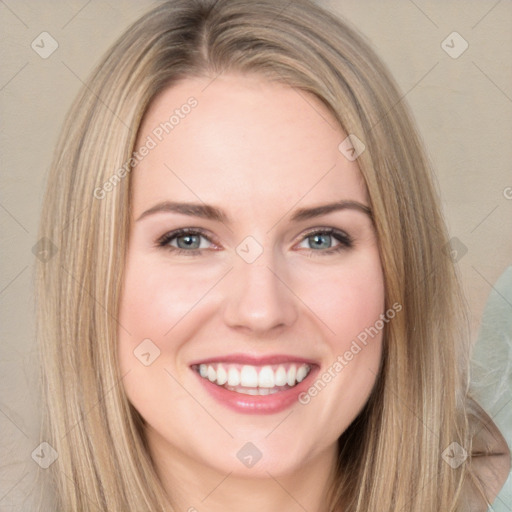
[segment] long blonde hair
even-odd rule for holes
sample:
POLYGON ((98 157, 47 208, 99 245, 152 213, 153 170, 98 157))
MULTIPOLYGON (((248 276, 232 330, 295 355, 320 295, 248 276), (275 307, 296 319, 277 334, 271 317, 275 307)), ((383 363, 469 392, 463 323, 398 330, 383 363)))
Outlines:
POLYGON ((454 468, 441 455, 454 441, 471 454, 467 409, 469 341, 459 289, 429 165, 400 92, 383 65, 362 38, 340 20, 307 0, 284 1, 264 0, 175 0, 162 3, 130 27, 109 51, 79 95, 69 113, 54 157, 42 213, 40 234, 56 246, 57 254, 39 266, 37 282, 38 318, 44 410, 42 438, 58 452, 58 460, 49 468, 59 510, 169 511, 173 510, 153 467, 143 435, 141 418, 126 398, 116 356, 118 307, 129 228, 131 158, 140 122, 155 95, 180 80, 194 76, 213 77, 223 72, 255 73, 315 95, 329 108, 346 134, 355 134, 367 147, 357 160, 367 187, 379 243, 385 281, 387 307, 397 302, 403 306, 402 313, 386 325, 382 369, 373 393, 361 414, 340 438, 337 479, 329 498, 329 510, 336 511, 342 502, 346 512, 400 511, 431 512, 462 510, 459 498, 469 471, 467 463, 454 468))

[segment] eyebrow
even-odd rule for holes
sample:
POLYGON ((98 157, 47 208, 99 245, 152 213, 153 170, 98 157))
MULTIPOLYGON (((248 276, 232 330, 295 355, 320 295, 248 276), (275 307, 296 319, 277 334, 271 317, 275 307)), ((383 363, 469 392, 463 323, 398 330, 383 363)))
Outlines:
MULTIPOLYGON (((165 201, 155 205, 142 213, 136 220, 137 222, 151 215, 159 213, 175 213, 203 218, 228 224, 230 224, 230 220, 227 214, 220 208, 210 205, 198 203, 186 203, 165 201)), ((313 207, 297 209, 291 217, 291 222, 298 222, 328 214, 332 212, 349 209, 359 211, 367 215, 372 219, 372 212, 369 207, 359 202, 351 200, 343 200, 337 202, 329 203, 313 207)))

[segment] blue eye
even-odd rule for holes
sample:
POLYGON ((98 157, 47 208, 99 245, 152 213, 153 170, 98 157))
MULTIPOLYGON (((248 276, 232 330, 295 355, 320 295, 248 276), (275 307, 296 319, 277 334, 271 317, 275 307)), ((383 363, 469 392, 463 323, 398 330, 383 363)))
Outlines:
MULTIPOLYGON (((189 255, 200 255, 204 249, 212 248, 211 245, 215 246, 208 235, 202 230, 198 228, 183 228, 164 234, 161 238, 157 240, 156 245, 169 250, 178 254, 189 255)), ((346 233, 330 228, 321 228, 305 234, 300 244, 308 243, 308 247, 299 246, 300 248, 308 250, 311 255, 328 255, 339 252, 351 248, 353 244, 352 240, 346 233), (332 244, 336 241, 336 245, 332 244)))
POLYGON ((157 246, 167 248, 173 251, 176 251, 181 254, 193 255, 200 254, 202 249, 207 249, 209 245, 202 243, 202 239, 204 239, 211 243, 210 239, 206 235, 203 231, 198 229, 186 228, 167 233, 157 241, 157 246))
POLYGON ((186 235, 182 235, 174 238, 176 239, 178 248, 185 249, 198 249, 201 244, 201 235, 187 234, 186 235))
POLYGON ((305 242, 309 244, 309 247, 302 247, 310 250, 312 254, 325 255, 336 253, 349 248, 352 247, 353 243, 350 237, 346 234, 332 228, 321 228, 307 234, 301 243, 305 242), (335 240, 337 245, 332 245, 335 240))

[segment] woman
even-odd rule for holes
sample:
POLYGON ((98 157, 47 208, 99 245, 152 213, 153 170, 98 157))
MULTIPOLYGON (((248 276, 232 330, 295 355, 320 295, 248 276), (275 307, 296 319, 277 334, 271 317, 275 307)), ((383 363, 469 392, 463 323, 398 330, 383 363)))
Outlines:
POLYGON ((311 2, 179 1, 162 3, 132 26, 105 57, 70 112, 56 153, 41 221, 41 231, 60 251, 39 272, 39 321, 48 412, 42 436, 59 454, 54 471, 59 510, 227 510, 396 511, 483 510, 496 497, 509 469, 509 449, 494 424, 468 394, 469 337, 466 332, 460 294, 427 161, 397 88, 376 56, 353 31, 311 2))

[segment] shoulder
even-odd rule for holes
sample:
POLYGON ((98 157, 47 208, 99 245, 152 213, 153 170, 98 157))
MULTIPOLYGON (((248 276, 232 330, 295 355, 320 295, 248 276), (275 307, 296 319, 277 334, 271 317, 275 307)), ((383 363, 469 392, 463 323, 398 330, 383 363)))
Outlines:
POLYGON ((468 502, 467 512, 487 512, 489 504, 493 503, 507 479, 511 469, 511 456, 509 448, 505 439, 494 422, 484 410, 478 404, 474 403, 468 419, 472 438, 472 448, 469 460, 468 477, 466 481, 466 494, 468 502), (485 499, 481 494, 485 493, 485 499))

